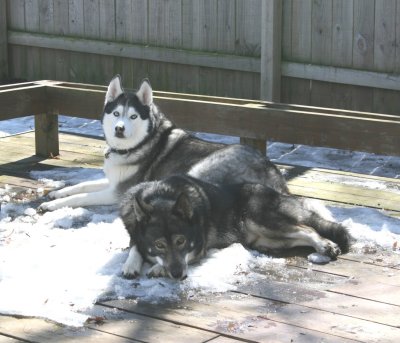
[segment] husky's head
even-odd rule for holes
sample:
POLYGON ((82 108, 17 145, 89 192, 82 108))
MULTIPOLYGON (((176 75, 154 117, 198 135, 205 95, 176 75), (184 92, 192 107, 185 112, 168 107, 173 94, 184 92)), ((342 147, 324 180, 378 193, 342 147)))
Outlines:
POLYGON ((177 280, 181 280, 186 278, 188 265, 201 257, 205 250, 204 243, 204 231, 202 227, 202 221, 198 219, 187 194, 183 192, 174 198, 164 197, 157 192, 146 198, 141 194, 136 194, 127 201, 122 204, 121 211, 121 216, 127 229, 130 233, 137 247, 141 253, 146 259, 163 267, 165 275, 177 280))
POLYGON ((144 140, 152 129, 152 121, 153 99, 152 89, 148 81, 144 80, 136 93, 129 93, 124 91, 121 82, 120 76, 116 75, 111 81, 108 87, 105 99, 105 103, 102 121, 103 128, 106 140, 110 147, 117 149, 129 149, 134 148, 144 140))

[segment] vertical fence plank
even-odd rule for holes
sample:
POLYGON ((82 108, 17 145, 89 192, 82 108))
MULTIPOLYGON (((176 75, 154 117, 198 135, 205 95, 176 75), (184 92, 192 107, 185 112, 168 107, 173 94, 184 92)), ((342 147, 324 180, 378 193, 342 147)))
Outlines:
MULTIPOLYGON (((54 4, 53 0, 39 0, 39 26, 41 32, 50 34, 54 34, 54 4)), ((56 71, 56 57, 55 50, 49 49, 42 49, 41 52, 41 72, 44 79, 55 79, 56 71)))
POLYGON ((263 0, 262 5, 262 9, 261 56, 261 100, 280 102, 281 80, 281 72, 282 28, 282 4, 280 0, 263 0))
MULTIPOLYGON (((215 51, 217 48, 217 42, 216 31, 217 25, 216 21, 217 7, 217 2, 208 0, 199 0, 193 2, 193 36, 192 49, 200 51, 215 51)), ((217 77, 215 70, 207 68, 200 68, 199 77, 199 89, 200 93, 214 95, 218 94, 217 77)))
MULTIPOLYGON (((313 0, 312 5, 312 31, 311 29, 312 39, 311 61, 313 64, 326 65, 331 65, 332 47, 332 0, 313 0)), ((311 98, 312 103, 318 106, 324 106, 329 107, 333 105, 331 96, 332 84, 326 82, 312 81, 311 98)))
MULTIPOLYGON (((332 54, 331 59, 332 65, 340 67, 351 68, 352 62, 353 32, 353 0, 332 0, 332 54)), ((353 103, 352 88, 346 85, 332 84, 331 89, 331 102, 333 106, 344 108, 353 108, 353 103)))
MULTIPOLYGON (((225 0, 217 0, 217 29, 216 33, 217 39, 217 51, 224 53, 235 53, 235 41, 236 37, 235 28, 235 1, 225 0)), ((247 89, 248 87, 247 80, 241 79, 239 73, 235 71, 221 70, 216 71, 217 81, 217 88, 222 96, 240 97, 244 97, 242 89, 247 89)))
MULTIPOLYGON (((83 0, 69 0, 69 35, 77 37, 84 37, 84 13, 83 0)), ((76 82, 84 82, 85 68, 85 59, 83 58, 83 54, 72 52, 70 54, 69 80, 76 82)))
POLYGON ((400 73, 400 4, 397 0, 396 5, 396 26, 395 33, 396 39, 395 46, 396 48, 394 72, 396 73, 400 73))
MULTIPOLYGON (((249 6, 247 2, 240 0, 236 0, 236 41, 235 52, 240 55, 259 57, 261 56, 261 7, 262 0, 251 0, 251 6, 249 6)), ((240 87, 234 96, 242 98, 256 99, 260 99, 260 73, 248 73, 236 72, 236 84, 240 87), (244 85, 241 88, 240 85, 244 85)))
POLYGON ((194 22, 193 47, 195 50, 210 51, 217 51, 218 41, 216 32, 218 27, 217 18, 218 3, 213 0, 198 0, 194 5, 194 18, 197 18, 194 22))
MULTIPOLYGON (((26 55, 28 48, 20 46, 15 46, 11 45, 8 50, 9 54, 9 74, 10 78, 25 79, 27 75, 26 59, 26 55)), ((24 0, 15 0, 7 2, 7 14, 8 18, 7 23, 9 29, 21 30, 21 31, 25 30, 25 13, 24 0)))
MULTIPOLYGON (((54 33, 59 36, 64 36, 68 34, 68 20, 69 22, 68 13, 69 11, 68 6, 68 2, 64 0, 54 0, 54 33)), ((59 51, 55 51, 56 66, 55 75, 55 80, 67 81, 69 73, 69 54, 66 52, 58 50, 59 51)))
MULTIPOLYGON (((84 36, 88 38, 99 39, 100 35, 100 13, 99 0, 84 0, 84 36)), ((100 83, 102 71, 99 70, 100 60, 100 56, 92 54, 93 55, 85 55, 85 81, 87 82, 100 83)))
MULTIPOLYGON (((126 42, 132 42, 133 28, 132 30, 133 21, 131 20, 132 8, 133 5, 131 0, 120 0, 115 2, 116 27, 116 31, 115 33, 117 41, 126 42)), ((121 74, 125 87, 133 88, 133 71, 132 60, 128 58, 121 58, 118 62, 119 74, 121 74)))
MULTIPOLYGON (((374 32, 375 12, 375 0, 354 0, 353 35, 354 35, 353 46, 353 60, 352 67, 359 69, 369 70, 373 70, 374 64, 374 32)), ((359 110, 368 108, 372 111, 373 103, 373 89, 355 87, 353 91, 353 97, 354 101, 353 105, 355 109, 359 110)))
POLYGON ((0 82, 5 81, 8 77, 8 50, 7 29, 7 7, 6 0, 0 0, 0 82))
MULTIPOLYGON (((99 21, 100 39, 108 41, 114 41, 116 37, 116 27, 115 4, 115 0, 99 0, 99 21)), ((114 57, 110 56, 100 56, 100 66, 101 72, 99 76, 99 83, 103 84, 107 84, 111 80, 115 73, 114 68, 114 57)))
POLYGON ((312 4, 311 0, 306 0, 298 1, 294 0, 292 4, 292 57, 293 61, 300 62, 309 62, 311 59, 311 26, 312 20, 311 16, 312 12, 312 4))
POLYGON ((396 49, 395 51, 396 37, 396 0, 381 0, 376 2, 375 7, 375 26, 374 49, 374 70, 385 72, 390 72, 394 70, 396 49))
POLYGON ((332 9, 332 53, 331 60, 333 65, 340 67, 351 67, 352 61, 353 32, 353 0, 333 0, 332 9))
MULTIPOLYGON (((303 0, 301 1, 293 0, 291 8, 291 61, 309 63, 311 60, 311 26, 312 20, 311 16, 312 12, 312 4, 311 0, 303 0)), ((308 80, 289 78, 285 78, 283 83, 285 88, 285 96, 282 100, 292 103, 298 104, 309 105, 311 101, 311 82, 308 80)))
POLYGON ((292 60, 292 0, 283 0, 282 9, 282 59, 288 61, 292 60))
POLYGON ((260 56, 261 54, 261 4, 262 0, 251 0, 251 7, 247 2, 240 0, 236 0, 236 45, 235 50, 237 54, 248 56, 260 56))
POLYGON ((312 7, 312 27, 311 31, 312 39, 311 62, 315 64, 330 65, 332 53, 331 54, 332 44, 332 0, 313 0, 312 7))
MULTIPOLYGON (((133 0, 132 5, 132 11, 131 15, 132 21, 132 42, 137 43, 144 44, 148 44, 149 40, 149 5, 147 0, 133 0)), ((148 62, 144 60, 132 60, 133 85, 136 89, 142 80, 149 77, 148 66, 148 62)), ((152 78, 150 81, 152 82, 152 78)))
MULTIPOLYGON (((382 72, 392 72, 395 70, 396 50, 396 4, 397 0, 381 0, 375 2, 375 23, 374 46, 374 70, 382 72)), ((374 98, 373 111, 389 113, 399 113, 397 96, 396 92, 392 92, 385 90, 374 89, 374 98)))
MULTIPOLYGON (((181 34, 182 40, 181 44, 183 49, 192 49, 193 45, 194 23, 195 20, 194 15, 194 6, 193 1, 189 0, 182 0, 182 23, 181 34)), ((182 73, 185 74, 181 81, 187 85, 179 88, 184 89, 189 93, 202 93, 202 90, 200 88, 200 75, 202 67, 192 66, 184 66, 182 73)))
MULTIPOLYGON (((27 14, 25 18, 26 30, 30 32, 40 32, 39 13, 39 0, 33 0, 25 2, 25 13, 27 14)), ((41 63, 40 61, 41 57, 41 53, 40 48, 33 47, 29 49, 29 58, 27 58, 27 78, 30 80, 39 80, 43 78, 41 70, 41 63)))
POLYGON ((235 41, 236 37, 235 30, 235 2, 230 0, 217 0, 217 47, 218 51, 227 53, 231 53, 235 52, 235 41))
MULTIPOLYGON (((182 0, 176 0, 172 1, 170 0, 165 2, 165 9, 163 17, 163 22, 165 35, 162 39, 162 43, 169 47, 179 49, 182 47, 182 0)), ((185 89, 185 81, 187 81, 179 71, 180 66, 170 63, 165 66, 168 83, 168 88, 172 91, 179 92, 183 92, 185 89)))
POLYGON ((374 32, 375 12, 375 0, 354 0, 354 31, 353 54, 353 66, 360 69, 373 70, 374 58, 374 32))

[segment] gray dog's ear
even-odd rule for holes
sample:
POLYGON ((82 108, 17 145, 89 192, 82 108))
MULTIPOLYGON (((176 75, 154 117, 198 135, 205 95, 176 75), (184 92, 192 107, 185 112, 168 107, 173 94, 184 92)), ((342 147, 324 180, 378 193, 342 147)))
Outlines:
POLYGON ((114 100, 120 95, 124 92, 121 81, 121 79, 120 75, 116 75, 110 82, 108 87, 105 99, 105 104, 114 100))
POLYGON ((144 80, 143 80, 141 85, 139 89, 136 94, 138 98, 143 105, 150 106, 153 102, 153 95, 152 88, 149 81, 146 79, 144 80))
POLYGON ((186 219, 191 220, 194 214, 193 208, 190 201, 188 197, 185 193, 181 193, 178 197, 175 204, 174 203, 173 212, 174 213, 183 219, 186 219))
POLYGON ((150 213, 152 209, 152 206, 141 199, 135 196, 133 200, 133 207, 134 213, 138 222, 142 221, 148 218, 150 213))

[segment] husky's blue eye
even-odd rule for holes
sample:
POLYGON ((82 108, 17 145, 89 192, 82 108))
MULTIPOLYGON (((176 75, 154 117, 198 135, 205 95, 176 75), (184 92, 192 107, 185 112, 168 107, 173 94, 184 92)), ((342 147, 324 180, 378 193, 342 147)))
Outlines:
POLYGON ((134 120, 135 118, 136 120, 137 116, 138 115, 134 114, 130 116, 130 119, 134 120))
POLYGON ((113 114, 115 117, 119 117, 120 113, 118 111, 114 111, 113 114))

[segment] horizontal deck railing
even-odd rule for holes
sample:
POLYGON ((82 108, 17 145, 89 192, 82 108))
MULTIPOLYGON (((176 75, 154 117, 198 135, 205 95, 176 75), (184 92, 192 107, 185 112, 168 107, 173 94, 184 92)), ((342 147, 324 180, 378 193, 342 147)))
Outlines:
MULTIPOLYGON (((271 140, 296 144, 301 144, 362 151, 390 155, 400 155, 400 117, 392 115, 293 105, 250 100, 161 92, 154 92, 155 102, 166 115, 179 126, 187 130, 237 136, 246 142, 250 142, 261 149, 265 149, 265 140, 271 140)), ((58 140, 58 114, 94 119, 100 119, 107 87, 45 80, 34 82, 4 86, 0 86, 0 120, 8 119, 30 115, 35 115, 36 153, 43 156, 54 156, 59 153, 58 140)))

